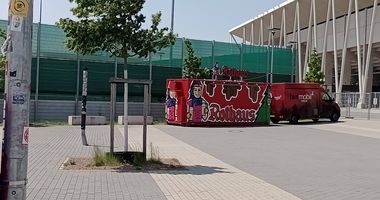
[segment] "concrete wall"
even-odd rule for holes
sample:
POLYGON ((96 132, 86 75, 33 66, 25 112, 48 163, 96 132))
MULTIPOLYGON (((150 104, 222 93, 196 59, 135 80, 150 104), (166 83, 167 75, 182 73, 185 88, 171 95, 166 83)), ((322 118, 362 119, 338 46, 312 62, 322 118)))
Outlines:
MULTIPOLYGON (((30 107, 30 121, 42 120, 61 121, 67 121, 69 115, 80 115, 81 104, 75 105, 75 101, 60 101, 44 100, 40 100, 38 104, 38 110, 35 117, 35 111, 34 102, 32 99, 30 107), (75 113, 75 108, 77 109, 75 113)), ((109 102, 99 102, 91 101, 87 103, 87 115, 104 116, 109 120, 110 110, 110 106, 109 102)), ((156 119, 165 117, 165 111, 163 103, 153 103, 151 109, 151 115, 156 119)), ((143 103, 130 102, 128 107, 129 115, 134 116, 138 116, 143 114, 143 103)), ((119 115, 123 115, 123 109, 124 107, 122 102, 116 102, 116 117, 119 115)), ((0 116, 2 117, 3 112, 2 111, 3 106, 3 102, 1 99, 0 103, 1 109, 0 116)))

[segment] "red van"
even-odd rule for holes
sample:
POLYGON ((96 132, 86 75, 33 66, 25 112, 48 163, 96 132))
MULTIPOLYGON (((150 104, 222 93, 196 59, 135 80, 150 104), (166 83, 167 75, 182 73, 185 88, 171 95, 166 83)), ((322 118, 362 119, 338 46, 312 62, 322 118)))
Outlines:
POLYGON ((335 101, 319 84, 301 83, 276 83, 271 85, 271 92, 272 96, 271 103, 271 120, 273 123, 277 123, 280 121, 288 121, 291 123, 297 123, 299 119, 312 119, 313 121, 317 121, 322 118, 326 118, 334 122, 338 121, 340 117, 340 110, 339 106, 335 101))

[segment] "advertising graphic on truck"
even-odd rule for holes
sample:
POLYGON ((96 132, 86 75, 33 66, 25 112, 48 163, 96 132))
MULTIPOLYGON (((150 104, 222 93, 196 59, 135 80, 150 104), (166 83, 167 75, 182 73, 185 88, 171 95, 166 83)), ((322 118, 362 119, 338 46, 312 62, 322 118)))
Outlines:
POLYGON ((239 81, 215 80, 179 79, 169 79, 167 82, 166 117, 168 124, 175 124, 191 126, 222 125, 242 125, 269 124, 269 107, 268 103, 269 91, 268 85, 264 83, 254 83, 239 81))

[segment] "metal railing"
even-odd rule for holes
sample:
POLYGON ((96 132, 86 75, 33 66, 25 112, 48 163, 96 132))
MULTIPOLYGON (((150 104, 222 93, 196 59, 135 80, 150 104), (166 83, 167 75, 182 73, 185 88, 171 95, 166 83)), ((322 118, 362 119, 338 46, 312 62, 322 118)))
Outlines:
POLYGON ((380 97, 380 92, 365 93, 361 94, 357 92, 350 92, 348 93, 332 93, 331 96, 334 97, 341 108, 341 116, 344 117, 349 118, 376 119, 380 119, 380 107, 379 103, 380 97))

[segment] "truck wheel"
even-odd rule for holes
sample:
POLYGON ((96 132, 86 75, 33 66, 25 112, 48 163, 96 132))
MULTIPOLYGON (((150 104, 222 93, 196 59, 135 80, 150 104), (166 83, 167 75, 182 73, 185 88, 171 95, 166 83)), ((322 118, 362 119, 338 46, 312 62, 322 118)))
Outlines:
POLYGON ((337 122, 339 120, 340 116, 338 113, 335 112, 331 115, 330 120, 332 122, 337 122))
POLYGON ((275 118, 271 118, 272 123, 277 124, 279 123, 279 119, 275 118))
POLYGON ((298 115, 292 115, 289 121, 291 124, 295 124, 298 123, 299 117, 298 115))

